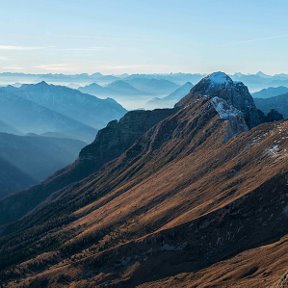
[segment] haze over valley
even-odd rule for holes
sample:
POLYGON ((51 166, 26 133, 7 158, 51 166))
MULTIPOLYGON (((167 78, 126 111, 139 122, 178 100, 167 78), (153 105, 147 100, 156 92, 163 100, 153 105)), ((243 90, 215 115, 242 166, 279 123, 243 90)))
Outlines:
POLYGON ((91 288, 195 288, 288 288, 288 120, 287 3, 283 0, 268 1, 160 0, 93 0, 73 1, 12 0, 1 2, 0 59, 0 288, 57 288, 68 287, 91 288))

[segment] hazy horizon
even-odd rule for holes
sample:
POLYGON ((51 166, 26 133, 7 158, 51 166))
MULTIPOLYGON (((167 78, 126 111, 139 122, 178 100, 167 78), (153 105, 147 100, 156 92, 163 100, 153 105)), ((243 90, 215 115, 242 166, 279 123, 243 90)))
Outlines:
POLYGON ((142 75, 172 75, 183 74, 200 75, 205 76, 211 74, 215 72, 223 72, 231 76, 239 74, 244 75, 257 75, 262 74, 262 76, 274 76, 283 75, 288 76, 288 72, 282 72, 280 71, 276 73, 266 73, 260 70, 253 72, 249 72, 245 73, 240 71, 236 71, 231 73, 226 73, 226 71, 218 69, 219 70, 213 70, 206 72, 189 71, 185 72, 181 71, 153 72, 154 71, 148 72, 142 72, 136 71, 132 73, 124 72, 120 73, 109 73, 101 71, 90 71, 92 72, 81 71, 73 73, 74 72, 46 72, 48 71, 40 72, 36 73, 27 71, 0 71, 0 74, 18 74, 29 75, 27 74, 36 75, 43 75, 47 74, 56 75, 61 75, 61 74, 70 76, 77 75, 82 75, 87 74, 85 75, 91 76, 98 73, 103 75, 104 76, 110 76, 108 75, 114 76, 137 75, 137 74, 142 75))

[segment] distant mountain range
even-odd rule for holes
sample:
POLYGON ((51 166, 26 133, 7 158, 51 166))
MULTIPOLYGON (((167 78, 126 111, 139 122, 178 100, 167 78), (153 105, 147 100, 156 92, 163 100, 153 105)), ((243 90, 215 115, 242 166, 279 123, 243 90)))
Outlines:
POLYGON ((79 87, 79 91, 93 95, 101 97, 114 96, 122 96, 139 95, 143 95, 143 92, 142 92, 138 90, 128 83, 122 80, 117 80, 103 87, 95 83, 82 87, 79 87))
POLYGON ((132 74, 110 75, 105 75, 98 72, 91 74, 84 73, 71 75, 72 74, 35 74, 17 73, 5 72, 0 74, 0 85, 5 84, 3 85, 18 83, 37 83, 41 81, 45 81, 51 83, 58 83, 68 85, 71 83, 78 83, 79 86, 83 86, 83 84, 87 84, 96 83, 102 86, 105 86, 117 80, 130 80, 136 78, 163 80, 167 80, 176 84, 181 85, 189 81, 196 83, 202 78, 204 74, 194 73, 196 74, 186 73, 180 73, 158 74, 132 74))
POLYGON ((270 87, 288 86, 288 74, 282 74, 268 75, 261 72, 259 72, 255 74, 249 74, 237 73, 233 75, 231 75, 231 78, 235 81, 237 81, 245 83, 248 87, 251 92, 255 92, 255 91, 270 87))
POLYGON ((87 144, 79 140, 54 138, 35 135, 25 136, 18 136, 0 132, 0 198, 9 194, 29 187, 38 183, 47 177, 76 159, 80 150, 87 144))
MULTIPOLYGON (((21 83, 33 83, 41 81, 45 81, 51 84, 63 85, 69 87, 76 88, 83 93, 93 95, 99 98, 113 98, 128 110, 141 109, 151 109, 159 107, 172 107, 173 100, 167 102, 163 101, 160 103, 157 98, 163 98, 172 93, 188 82, 193 83, 197 83, 201 78, 205 77, 205 74, 195 73, 178 73, 156 74, 133 74, 105 75, 98 72, 93 74, 89 74, 85 73, 72 75, 60 74, 37 74, 7 73, 0 73, 0 84, 4 85, 11 84, 17 88, 21 87, 21 83)), ((282 74, 268 75, 261 72, 254 74, 250 74, 236 73, 230 76, 232 80, 245 83, 251 92, 255 93, 253 97, 261 97, 256 91, 269 88, 265 97, 274 96, 282 89, 288 86, 288 74, 282 74)), ((174 104, 177 102, 175 97, 174 104)), ((260 92, 265 94, 265 91, 260 92)), ((90 121, 88 126, 91 126, 90 121)))
POLYGON ((288 87, 281 86, 279 87, 272 87, 266 88, 254 93, 252 93, 252 96, 255 98, 267 98, 277 96, 283 94, 288 93, 288 87))
POLYGON ((164 79, 155 79, 153 78, 149 79, 138 77, 139 78, 134 78, 128 77, 128 78, 124 80, 126 81, 131 85, 140 91, 145 94, 156 95, 166 95, 172 92, 176 89, 180 86, 168 80, 164 79))
POLYGON ((117 80, 107 85, 105 88, 109 90, 109 92, 110 90, 112 95, 115 94, 129 95, 141 95, 146 94, 142 91, 138 90, 127 82, 122 80, 117 80))
POLYGON ((0 121, 2 121, 3 131, 12 133, 13 130, 23 134, 30 133, 42 134, 48 132, 59 133, 66 137, 81 139, 88 142, 92 141, 95 137, 97 129, 104 127, 110 120, 118 119, 126 113, 125 109, 113 99, 100 99, 92 95, 84 94, 77 90, 61 86, 48 85, 44 81, 37 84, 25 84, 18 88, 10 86, 0 88, 0 121), (8 126, 4 127, 5 123, 9 123, 8 126))
POLYGON ((126 113, 125 109, 113 99, 100 99, 92 95, 81 93, 80 91, 61 86, 49 85, 43 81, 36 84, 25 84, 18 87, 9 86, 0 88, 0 197, 22 190, 38 183, 61 168, 75 160, 83 146, 95 139, 98 129, 104 127, 111 120, 118 119, 126 113))
POLYGON ((186 83, 178 88, 167 96, 162 98, 156 97, 149 101, 147 103, 145 106, 147 108, 153 109, 158 108, 172 108, 178 101, 189 93, 193 86, 193 84, 189 82, 186 83))
MULTIPOLYGON (((187 82, 196 83, 205 76, 205 74, 197 73, 178 73, 156 74, 137 74, 105 75, 98 72, 93 74, 89 74, 85 73, 72 75, 60 74, 36 74, 14 73, 4 72, 6 73, 0 73, 0 85, 5 84, 13 84, 18 82, 23 83, 36 83, 41 81, 45 81, 51 83, 63 84, 69 86, 70 84, 82 86, 86 86, 93 83, 96 83, 102 86, 105 86, 117 80, 124 80, 131 84, 132 79, 161 80, 166 80, 174 83, 180 86, 187 82)), ((253 74, 236 73, 229 76, 235 81, 239 81, 245 83, 249 88, 253 92, 269 87, 286 86, 288 87, 288 74, 283 74, 268 75, 261 72, 253 74)), ((133 85, 137 89, 139 88, 133 85)), ((167 96, 170 93, 166 93, 167 96)))
POLYGON ((136 109, 145 107, 145 103, 156 96, 160 97, 165 96, 173 92, 180 87, 176 84, 168 80, 162 79, 154 79, 144 78, 129 77, 124 80, 117 80, 105 86, 94 83, 83 87, 79 87, 79 91, 100 97, 105 97, 109 96, 115 99, 127 108, 130 109, 136 109))
POLYGON ((287 120, 288 116, 288 93, 280 95, 278 95, 273 97, 265 98, 255 98, 254 100, 257 107, 261 110, 266 113, 270 110, 272 109, 276 110, 282 114, 287 120))
POLYGON ((252 94, 254 98, 255 103, 258 108, 264 112, 267 113, 272 109, 273 109, 279 112, 287 119, 288 117, 288 87, 281 86, 279 87, 270 87, 259 91, 252 94))

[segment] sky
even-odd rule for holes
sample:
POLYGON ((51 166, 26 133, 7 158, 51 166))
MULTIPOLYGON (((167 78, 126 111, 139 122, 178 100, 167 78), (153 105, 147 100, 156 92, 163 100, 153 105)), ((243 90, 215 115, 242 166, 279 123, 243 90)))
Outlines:
POLYGON ((288 73, 288 0, 282 0, 87 0, 0 0, 1 21, 0 30, 0 71, 39 73, 93 73, 97 71, 108 74, 135 73, 199 72, 204 73, 220 70, 230 73, 238 72, 251 73, 262 71, 268 74, 288 73))

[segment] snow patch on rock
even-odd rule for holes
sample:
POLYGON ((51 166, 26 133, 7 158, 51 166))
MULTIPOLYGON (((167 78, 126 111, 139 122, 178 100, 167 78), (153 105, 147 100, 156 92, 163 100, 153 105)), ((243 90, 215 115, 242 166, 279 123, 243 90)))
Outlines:
POLYGON ((233 106, 228 104, 225 100, 219 97, 213 97, 211 100, 213 106, 219 115, 220 118, 224 120, 228 120, 230 128, 225 137, 224 142, 226 142, 231 138, 236 135, 242 132, 248 131, 249 129, 245 121, 244 115, 241 111, 237 109, 233 106))
POLYGON ((280 141, 274 141, 274 142, 271 148, 265 150, 264 153, 266 155, 271 156, 269 157, 274 158, 275 161, 282 161, 283 159, 287 159, 288 155, 287 153, 287 149, 284 148, 284 149, 279 146, 279 145, 282 140, 278 140, 280 141))
POLYGON ((242 112, 237 109, 231 105, 228 104, 224 99, 217 97, 213 97, 212 99, 212 103, 215 109, 218 113, 221 119, 228 119, 231 117, 236 117, 242 115, 242 112))
POLYGON ((266 151, 266 155, 267 154, 272 157, 274 158, 279 156, 280 152, 280 149, 278 144, 274 144, 271 148, 266 151))
POLYGON ((226 74, 223 72, 215 72, 211 74, 207 75, 209 76, 204 77, 212 83, 212 84, 225 85, 229 84, 233 84, 233 82, 231 78, 226 74))

